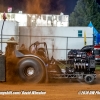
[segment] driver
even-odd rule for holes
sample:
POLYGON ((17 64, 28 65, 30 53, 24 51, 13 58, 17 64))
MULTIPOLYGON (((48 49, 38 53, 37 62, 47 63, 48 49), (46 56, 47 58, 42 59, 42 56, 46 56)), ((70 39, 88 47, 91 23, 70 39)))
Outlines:
POLYGON ((91 56, 92 55, 92 51, 90 51, 86 53, 88 54, 86 55, 91 56))

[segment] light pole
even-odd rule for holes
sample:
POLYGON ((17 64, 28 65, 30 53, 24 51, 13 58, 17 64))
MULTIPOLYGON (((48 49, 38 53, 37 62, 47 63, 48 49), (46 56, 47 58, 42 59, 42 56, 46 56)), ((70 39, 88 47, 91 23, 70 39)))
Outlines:
POLYGON ((2 50, 2 35, 4 23, 6 19, 5 13, 4 11, 3 18, 3 22, 1 30, 1 52, 2 50))

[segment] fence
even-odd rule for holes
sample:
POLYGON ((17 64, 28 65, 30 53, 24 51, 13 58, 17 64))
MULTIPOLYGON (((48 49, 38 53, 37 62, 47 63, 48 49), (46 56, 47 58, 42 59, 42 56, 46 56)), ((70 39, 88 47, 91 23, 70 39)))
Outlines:
MULTIPOLYGON (((67 58, 68 51, 71 49, 81 49, 84 45, 84 37, 73 37, 57 36, 40 36, 38 33, 37 36, 34 36, 30 34, 25 35, 27 34, 21 35, 21 34, 19 35, 3 35, 3 52, 5 49, 5 45, 6 47, 5 41, 6 41, 12 37, 12 36, 16 38, 19 43, 19 47, 23 44, 25 44, 26 48, 28 49, 31 44, 37 41, 42 42, 46 42, 47 44, 49 54, 49 58, 51 58, 53 55, 55 59, 60 60, 66 60, 67 58)), ((93 38, 91 37, 87 37, 86 39, 87 45, 92 45, 93 41, 93 38)), ((1 46, 1 42, 0 44, 1 46)))

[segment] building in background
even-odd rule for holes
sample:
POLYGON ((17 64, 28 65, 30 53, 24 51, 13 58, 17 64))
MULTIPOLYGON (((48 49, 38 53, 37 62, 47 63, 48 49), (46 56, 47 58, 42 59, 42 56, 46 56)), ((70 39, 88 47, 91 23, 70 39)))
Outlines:
MULTIPOLYGON (((12 37, 14 37, 17 42, 19 42, 19 27, 17 22, 15 21, 5 21, 4 24, 2 34, 2 43, 3 41, 2 48, 3 50, 1 51, 5 52, 6 43, 4 43, 8 41, 6 40, 8 40, 12 37)), ((0 21, 0 51, 1 49, 1 32, 3 21, 0 21)))
MULTIPOLYGON (((86 26, 84 27, 69 27, 69 16, 67 15, 63 15, 63 13, 59 14, 61 15, 56 15, 40 14, 42 15, 35 14, 31 14, 13 13, 6 13, 7 19, 5 22, 3 30, 3 41, 8 40, 9 37, 15 36, 16 39, 19 43, 19 47, 23 44, 25 44, 26 48, 29 49, 29 46, 33 43, 37 41, 42 42, 46 42, 48 47, 48 51, 51 59, 52 56, 54 56, 54 58, 59 60, 63 60, 67 59, 67 54, 69 49, 81 49, 84 45, 84 32, 86 35, 86 44, 88 45, 92 45, 93 41, 93 28, 91 27, 86 26)), ((0 13, 0 30, 2 27, 3 20, 2 17, 3 13, 0 13)), ((3 51, 5 51, 5 44, 3 44, 3 51)))
MULTIPOLYGON (((57 26, 68 27, 69 25, 69 15, 64 15, 62 12, 60 15, 56 15, 44 14, 29 14, 15 13, 6 13, 7 19, 8 20, 13 21, 17 21, 19 24, 19 26, 57 26)), ((0 20, 2 20, 3 13, 0 13, 0 20)), ((8 9, 11 10, 11 8, 8 9)))

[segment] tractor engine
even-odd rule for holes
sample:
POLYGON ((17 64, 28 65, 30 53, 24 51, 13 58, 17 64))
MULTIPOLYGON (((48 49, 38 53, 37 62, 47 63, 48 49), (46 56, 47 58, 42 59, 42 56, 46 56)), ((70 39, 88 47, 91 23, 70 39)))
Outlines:
POLYGON ((82 73, 87 74, 92 73, 90 74, 94 73, 95 69, 95 60, 94 55, 89 56, 84 52, 79 52, 73 59, 69 60, 69 67, 66 67, 66 73, 71 74, 78 73, 82 73))

